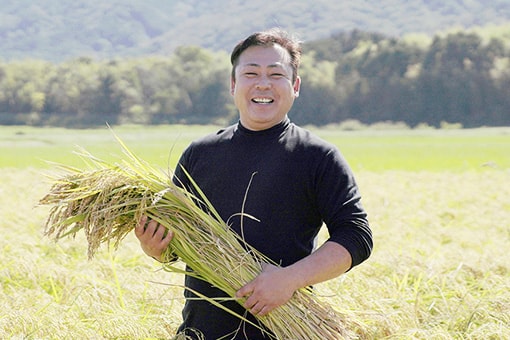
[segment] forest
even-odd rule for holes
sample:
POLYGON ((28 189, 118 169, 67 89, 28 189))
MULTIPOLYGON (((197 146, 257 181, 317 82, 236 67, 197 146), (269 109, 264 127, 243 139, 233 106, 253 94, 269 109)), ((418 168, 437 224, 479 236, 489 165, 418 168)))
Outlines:
MULTIPOLYGON (((412 127, 422 124, 439 127, 443 122, 458 123, 465 127, 510 125, 510 25, 472 30, 459 30, 427 37, 419 36, 392 37, 382 34, 356 30, 335 34, 328 38, 304 43, 300 75, 302 79, 301 93, 290 114, 295 123, 320 126, 354 120, 367 124, 387 121, 404 123, 412 127)), ((37 59, 29 59, 0 62, 0 125, 14 125, 88 127, 121 124, 227 124, 237 120, 237 113, 230 98, 229 85, 230 64, 228 53, 191 45, 178 47, 170 55, 152 55, 103 59, 80 57, 58 63, 37 59)))

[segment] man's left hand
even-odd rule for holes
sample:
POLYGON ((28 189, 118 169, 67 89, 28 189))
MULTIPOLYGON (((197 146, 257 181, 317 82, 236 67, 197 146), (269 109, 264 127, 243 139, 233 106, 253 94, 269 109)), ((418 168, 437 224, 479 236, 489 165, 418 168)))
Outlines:
POLYGON ((259 316, 264 316, 276 308, 286 303, 292 296, 298 287, 294 286, 295 282, 285 269, 271 264, 264 264, 261 273, 253 280, 237 291, 236 296, 238 298, 247 297, 243 306, 253 314, 259 316))

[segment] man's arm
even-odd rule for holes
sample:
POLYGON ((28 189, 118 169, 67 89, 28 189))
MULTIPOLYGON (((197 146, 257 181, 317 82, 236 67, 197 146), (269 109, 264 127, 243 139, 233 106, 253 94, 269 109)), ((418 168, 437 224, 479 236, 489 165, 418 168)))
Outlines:
POLYGON ((299 261, 289 266, 281 268, 271 265, 266 265, 261 273, 253 280, 238 290, 236 294, 237 298, 246 297, 244 307, 249 310, 252 314, 264 316, 272 310, 286 303, 298 289, 316 284, 336 277, 344 273, 351 268, 352 260, 350 253, 341 245, 335 242, 328 241, 313 253, 299 261))

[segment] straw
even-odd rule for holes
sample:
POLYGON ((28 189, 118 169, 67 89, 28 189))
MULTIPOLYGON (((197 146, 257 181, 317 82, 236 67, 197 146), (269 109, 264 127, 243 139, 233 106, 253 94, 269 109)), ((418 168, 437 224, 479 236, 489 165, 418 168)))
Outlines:
MULTIPOLYGON (((132 153, 117 136, 127 158, 113 164, 100 160, 84 150, 79 153, 88 165, 88 169, 83 170, 62 165, 56 167, 63 173, 53 180, 53 185, 47 194, 40 200, 40 204, 52 206, 45 225, 45 234, 58 240, 68 236, 75 236, 80 230, 84 231, 88 244, 88 257, 92 258, 102 243, 106 243, 118 247, 125 236, 133 230, 142 216, 146 215, 174 232, 174 236, 163 256, 169 259, 176 255, 191 268, 192 272, 185 272, 174 263, 165 264, 167 270, 190 275, 209 282, 242 305, 246 299, 235 299, 235 292, 246 283, 252 280, 261 272, 263 263, 276 264, 247 243, 225 223, 190 176, 186 173, 195 189, 196 195, 174 184, 170 174, 157 170, 132 153)), ((308 289, 303 288, 297 291, 287 303, 275 309, 265 316, 255 316, 260 325, 256 325, 271 338, 278 339, 328 340, 349 338, 353 335, 346 326, 355 327, 355 323, 320 299, 308 289), (273 334, 267 333, 267 327, 273 334)), ((195 292, 199 297, 225 309, 219 302, 195 292)), ((244 322, 251 323, 246 317, 227 310, 244 322)), ((256 218, 241 212, 242 218, 256 218)))

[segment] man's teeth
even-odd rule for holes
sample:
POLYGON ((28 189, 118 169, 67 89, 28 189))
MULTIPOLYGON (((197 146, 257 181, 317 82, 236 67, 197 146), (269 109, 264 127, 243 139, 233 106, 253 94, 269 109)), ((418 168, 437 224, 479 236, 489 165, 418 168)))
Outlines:
POLYGON ((272 99, 266 98, 254 98, 253 101, 257 103, 264 103, 262 104, 272 103, 273 101, 272 99))

